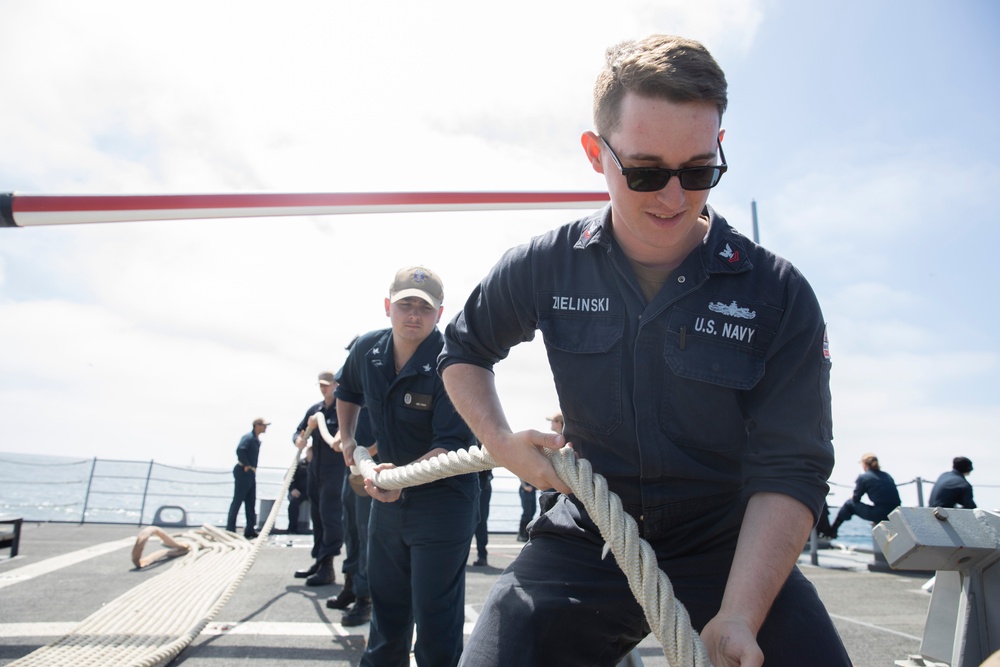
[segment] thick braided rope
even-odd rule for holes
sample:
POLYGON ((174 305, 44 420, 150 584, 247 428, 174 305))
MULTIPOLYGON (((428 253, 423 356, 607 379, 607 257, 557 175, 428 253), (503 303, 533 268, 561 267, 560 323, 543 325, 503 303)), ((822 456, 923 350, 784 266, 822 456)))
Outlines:
POLYGON ((10 667, 152 667, 165 664, 174 658, 198 636, 229 600, 252 566, 275 522, 298 462, 298 450, 295 460, 284 477, 282 489, 257 540, 253 542, 209 525, 174 536, 177 541, 189 547, 188 553, 176 559, 168 570, 134 587, 82 621, 73 631, 60 639, 12 663, 10 667))
MULTIPOLYGON (((711 667, 707 652, 698 635, 691 626, 687 610, 675 596, 669 579, 659 567, 654 551, 639 535, 636 521, 623 510, 619 497, 609 490, 605 477, 594 472, 588 460, 577 458, 571 447, 565 447, 560 450, 544 450, 559 477, 584 505, 629 582, 630 589, 644 611, 652 631, 662 645, 666 659, 672 667, 711 667)), ((402 467, 375 471, 376 464, 364 448, 358 447, 354 456, 358 472, 381 488, 389 490, 406 488, 450 476, 495 468, 499 465, 484 448, 476 447, 447 453, 402 467)))

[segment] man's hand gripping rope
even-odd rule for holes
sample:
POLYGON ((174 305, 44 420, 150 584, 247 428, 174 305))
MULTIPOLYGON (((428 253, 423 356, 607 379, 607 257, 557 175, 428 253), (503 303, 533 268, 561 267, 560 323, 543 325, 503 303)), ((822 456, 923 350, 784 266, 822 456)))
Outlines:
MULTIPOLYGON (((605 555, 609 549, 628 578, 631 591, 643 609, 655 635, 662 644, 668 663, 675 667, 711 667, 707 652, 698 635, 691 626, 689 616, 683 605, 675 598, 670 581, 658 566, 656 555, 648 543, 639 536, 636 521, 623 510, 620 499, 608 489, 606 480, 599 474, 595 474, 588 460, 578 459, 570 445, 558 450, 543 449, 561 480, 569 486, 595 522, 606 542, 605 555)), ((359 473, 380 489, 397 490, 455 475, 492 469, 499 466, 486 449, 479 447, 454 451, 402 467, 380 470, 364 447, 355 449, 352 472, 359 473)))

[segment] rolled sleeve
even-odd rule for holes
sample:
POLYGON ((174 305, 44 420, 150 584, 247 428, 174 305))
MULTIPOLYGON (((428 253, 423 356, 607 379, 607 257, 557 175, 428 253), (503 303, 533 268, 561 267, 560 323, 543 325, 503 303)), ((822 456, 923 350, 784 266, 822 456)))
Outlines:
POLYGON ((827 481, 834 465, 832 437, 831 396, 829 387, 831 363, 824 351, 825 327, 819 305, 811 288, 798 272, 789 267, 784 314, 766 362, 767 371, 757 385, 748 392, 746 408, 749 419, 749 445, 743 467, 744 500, 758 492, 777 492, 793 497, 808 507, 818 519, 829 490, 827 481))
POLYGON ((533 298, 534 293, 531 262, 532 250, 530 244, 510 249, 482 282, 471 294, 464 307, 447 326, 444 335, 444 346, 438 358, 438 372, 455 363, 471 364, 492 371, 494 365, 506 357, 513 346, 533 339, 537 321, 537 315, 533 298))
POLYGON ((335 391, 335 398, 359 405, 364 405, 364 397, 362 379, 359 366, 364 356, 364 350, 356 343, 351 349, 348 356, 343 365, 336 375, 338 385, 335 391))

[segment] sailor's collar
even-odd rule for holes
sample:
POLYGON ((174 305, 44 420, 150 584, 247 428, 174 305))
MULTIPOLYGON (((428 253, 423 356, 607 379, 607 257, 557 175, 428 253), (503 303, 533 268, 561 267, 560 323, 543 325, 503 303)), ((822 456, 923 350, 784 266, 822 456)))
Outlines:
POLYGON ((751 270, 753 266, 749 256, 753 246, 752 242, 729 225, 727 221, 710 207, 706 205, 705 213, 709 216, 710 225, 709 232, 700 248, 700 253, 705 270, 709 273, 740 273, 751 270))
MULTIPOLYGON (((399 375, 419 374, 424 375, 436 375, 436 349, 439 349, 441 344, 439 339, 443 335, 436 326, 427 337, 418 347, 399 375)), ((367 353, 370 363, 377 367, 394 367, 393 339, 392 328, 385 330, 376 343, 367 353)))
MULTIPOLYGON (((709 231, 701 245, 694 252, 699 253, 706 271, 710 273, 738 273, 751 270, 753 265, 749 258, 749 252, 753 244, 728 224, 724 218, 707 205, 702 213, 709 218, 709 231)), ((575 249, 583 249, 595 244, 609 247, 613 237, 611 221, 611 204, 583 220, 580 233, 574 245, 575 249)))
POLYGON ((574 248, 581 249, 586 248, 595 243, 605 246, 610 245, 611 233, 610 234, 611 220, 611 205, 609 204, 602 209, 596 212, 584 220, 579 237, 574 245, 574 248))

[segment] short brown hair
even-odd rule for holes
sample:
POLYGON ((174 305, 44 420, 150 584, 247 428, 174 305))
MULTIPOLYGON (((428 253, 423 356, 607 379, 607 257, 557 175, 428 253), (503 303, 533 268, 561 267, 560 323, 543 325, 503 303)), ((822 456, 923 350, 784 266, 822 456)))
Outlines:
POLYGON ((719 111, 720 121, 728 105, 727 84, 723 71, 705 47, 697 41, 670 35, 653 35, 639 40, 627 40, 606 50, 606 65, 597 78, 594 90, 594 124, 599 134, 606 134, 618 129, 622 100, 629 91, 645 97, 664 98, 673 102, 706 102, 715 104, 719 111))
POLYGON ((860 462, 866 465, 871 469, 876 471, 880 471, 879 461, 876 455, 872 453, 865 453, 862 457, 860 462))

